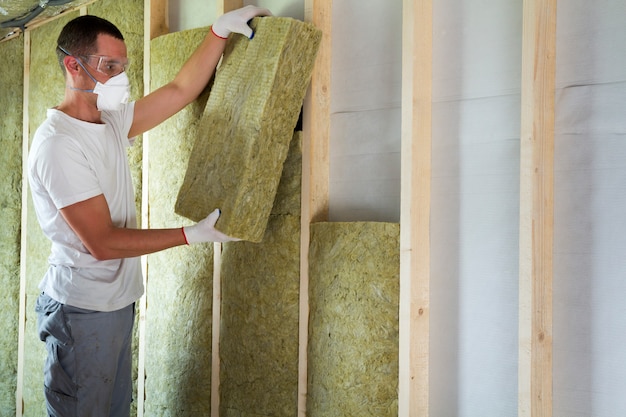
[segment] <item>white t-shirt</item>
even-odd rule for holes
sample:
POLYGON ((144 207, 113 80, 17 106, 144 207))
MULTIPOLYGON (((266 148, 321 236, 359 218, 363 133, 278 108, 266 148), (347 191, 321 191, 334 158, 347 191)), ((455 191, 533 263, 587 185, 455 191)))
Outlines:
POLYGON ((103 124, 95 124, 75 119, 56 109, 49 109, 45 120, 35 133, 28 159, 28 173, 34 207, 43 232, 52 243, 48 269, 39 286, 46 294, 61 303, 91 310, 104 311, 116 311, 134 302, 144 293, 139 257, 101 261, 94 258, 65 221, 59 210, 75 203, 103 194, 108 204, 113 223, 117 227, 136 228, 136 212, 133 186, 126 151, 132 144, 128 136, 134 113, 134 103, 130 103, 118 112, 102 112, 103 124))

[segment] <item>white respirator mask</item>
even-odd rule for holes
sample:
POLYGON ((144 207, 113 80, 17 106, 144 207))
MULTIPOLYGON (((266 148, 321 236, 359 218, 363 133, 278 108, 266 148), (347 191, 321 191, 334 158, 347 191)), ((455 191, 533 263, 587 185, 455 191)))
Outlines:
POLYGON ((115 76, 112 77, 103 84, 97 81, 95 86, 92 92, 98 95, 97 100, 97 108, 101 111, 106 110, 113 111, 120 110, 123 104, 127 104, 130 96, 130 83, 125 71, 115 76))

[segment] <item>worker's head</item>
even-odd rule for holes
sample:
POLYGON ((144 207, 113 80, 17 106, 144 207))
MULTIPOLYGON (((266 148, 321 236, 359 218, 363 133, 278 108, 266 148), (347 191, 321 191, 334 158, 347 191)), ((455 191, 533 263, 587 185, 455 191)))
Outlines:
POLYGON ((56 50, 59 64, 64 73, 66 72, 64 61, 65 57, 69 55, 77 57, 87 57, 99 55, 98 46, 98 37, 103 34, 124 42, 123 35, 115 25, 105 19, 91 15, 84 15, 76 18, 67 23, 62 30, 57 41, 58 46, 56 50))

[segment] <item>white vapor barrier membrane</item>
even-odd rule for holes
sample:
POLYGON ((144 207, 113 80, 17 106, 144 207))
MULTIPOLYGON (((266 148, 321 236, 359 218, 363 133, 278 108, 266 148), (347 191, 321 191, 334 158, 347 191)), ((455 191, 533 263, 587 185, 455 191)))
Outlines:
POLYGON ((623 23, 626 18, 626 4, 619 0, 597 2, 575 1, 558 2, 557 27, 557 75, 555 141, 555 214, 554 271, 554 417, 609 417, 626 415, 626 351, 623 347, 626 341, 626 281, 624 277, 626 265, 626 116, 626 28, 623 23))
POLYGON ((430 416, 497 417, 517 415, 518 315, 519 158, 522 15, 522 1, 487 0, 482 2, 444 0, 433 3, 433 79, 431 244, 430 355, 430 416))
POLYGON ((391 2, 383 0, 372 0, 365 3, 358 0, 345 0, 333 4, 332 60, 331 73, 331 114, 329 147, 330 151, 329 214, 330 221, 371 221, 398 222, 400 217, 401 78, 402 44, 402 2, 391 2))

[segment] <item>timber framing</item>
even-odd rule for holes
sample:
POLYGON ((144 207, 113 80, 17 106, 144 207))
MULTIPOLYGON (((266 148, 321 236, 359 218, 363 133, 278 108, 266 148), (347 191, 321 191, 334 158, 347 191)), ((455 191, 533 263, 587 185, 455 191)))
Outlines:
POLYGON ((432 0, 405 0, 403 4, 402 97, 401 197, 400 243, 399 380, 399 416, 428 416, 429 410, 430 274, 430 219, 431 185, 432 111, 432 0))
POLYGON ((328 217, 329 197, 329 152, 330 118, 332 20, 332 0, 305 0, 305 20, 311 22, 322 31, 322 37, 311 79, 309 90, 305 98, 303 116, 302 173, 301 230, 300 267, 300 287, 298 393, 298 416, 306 417, 308 336, 309 306, 309 257, 310 223, 315 222, 326 221, 328 217))
POLYGON ((523 417, 552 417, 552 309, 554 209, 554 135, 555 101, 556 35, 556 0, 525 0, 523 10, 522 81, 521 107, 520 182, 519 323, 518 416, 523 417))
MULTIPOLYGON (((523 19, 520 155, 519 301, 518 417, 550 417, 552 413, 552 270, 554 193, 553 189, 556 37, 556 0, 523 0, 523 19)), ((430 238, 432 111, 433 0, 403 0, 402 91, 402 140, 400 245, 399 382, 398 416, 429 417, 430 317, 430 238)), ((302 173, 298 395, 298 416, 306 417, 308 318, 308 254, 311 223, 329 220, 329 159, 332 24, 332 0, 305 0, 305 18, 323 31, 323 36, 303 110, 303 142, 302 173)), ((212 376, 211 385, 212 417, 219 417, 219 394, 220 260, 221 244, 214 245, 212 376)), ((168 32, 168 0, 145 0, 144 45, 144 94, 150 91, 150 40, 168 32)), ((20 273, 19 335, 16 402, 17 416, 23 416, 24 338, 26 315, 26 270, 22 262, 20 273)), ((139 302, 139 372, 137 398, 138 417, 144 416, 145 380, 145 326, 146 296, 139 302)), ((37 22, 24 30, 24 83, 23 160, 26 167, 29 142, 28 98, 30 55, 30 29, 46 22, 37 22)), ((143 144, 142 227, 148 227, 148 167, 149 141, 145 134, 143 144)), ((25 258, 28 187, 24 170, 22 205, 22 258, 25 258)), ((217 15, 243 6, 243 0, 218 0, 217 15)), ((145 257, 142 264, 147 287, 149 274, 145 257)), ((87 13, 84 4, 80 9, 82 14, 87 13)))

